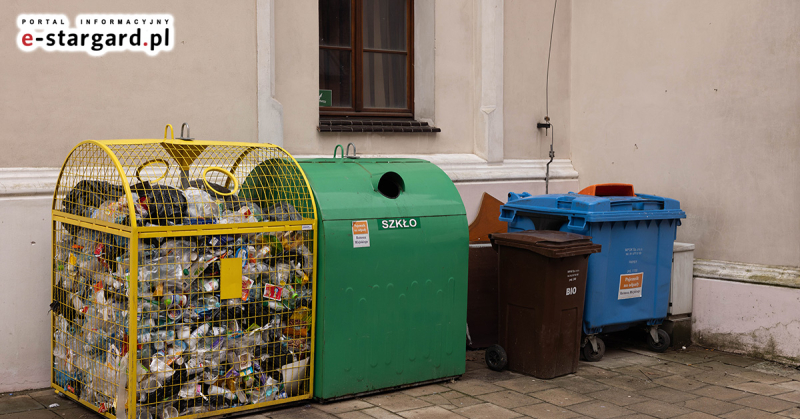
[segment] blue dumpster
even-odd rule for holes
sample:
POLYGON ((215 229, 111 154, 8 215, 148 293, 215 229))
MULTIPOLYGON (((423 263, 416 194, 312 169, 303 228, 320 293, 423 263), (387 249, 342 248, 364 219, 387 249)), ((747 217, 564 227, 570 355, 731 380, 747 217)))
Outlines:
MULTIPOLYGON (((634 194, 632 186, 628 190, 610 189, 628 196, 596 196, 572 193, 532 196, 527 193, 510 193, 508 202, 501 207, 500 221, 508 222, 508 232, 531 230, 556 230, 591 236, 594 243, 602 246, 602 252, 589 256, 583 326, 583 331, 586 336, 582 343, 584 357, 590 361, 599 361, 604 354, 605 346, 597 334, 623 330, 635 325, 644 324, 648 326, 648 343, 654 351, 665 351, 670 343, 668 333, 658 328, 667 315, 669 299, 673 244, 680 219, 687 217, 677 200, 652 195, 634 194)), ((602 185, 596 185, 581 192, 603 191, 602 185)))

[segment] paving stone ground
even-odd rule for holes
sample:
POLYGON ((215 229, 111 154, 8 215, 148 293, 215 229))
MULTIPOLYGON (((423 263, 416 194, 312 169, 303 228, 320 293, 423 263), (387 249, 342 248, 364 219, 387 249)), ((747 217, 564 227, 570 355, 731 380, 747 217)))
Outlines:
MULTIPOLYGON (((636 344, 608 339, 605 359, 595 363, 581 362, 577 373, 550 380, 543 380, 507 371, 494 373, 485 366, 482 350, 467 352, 465 374, 458 380, 362 397, 324 405, 313 402, 245 415, 239 418, 262 419, 308 418, 333 419, 449 419, 572 418, 677 418, 681 419, 724 418, 800 418, 800 370, 789 366, 693 346, 686 349, 671 350, 658 355, 636 344)), ((95 418, 103 417, 71 401, 57 396, 49 389, 0 394, 0 419, 95 418), (59 407, 48 408, 56 402, 59 407)))

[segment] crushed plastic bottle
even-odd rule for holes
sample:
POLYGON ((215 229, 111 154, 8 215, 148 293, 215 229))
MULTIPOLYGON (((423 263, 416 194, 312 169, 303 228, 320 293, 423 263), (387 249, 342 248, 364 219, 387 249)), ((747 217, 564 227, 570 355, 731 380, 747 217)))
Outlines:
POLYGON ((220 210, 219 206, 213 198, 205 191, 195 188, 189 188, 183 191, 187 201, 187 214, 189 218, 188 224, 204 224, 213 223, 220 215, 220 210))

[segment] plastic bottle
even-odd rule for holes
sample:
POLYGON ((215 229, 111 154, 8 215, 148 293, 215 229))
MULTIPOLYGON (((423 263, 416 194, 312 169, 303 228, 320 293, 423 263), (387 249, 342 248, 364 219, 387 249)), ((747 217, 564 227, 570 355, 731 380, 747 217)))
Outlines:
POLYGON ((153 375, 152 375, 140 381, 137 385, 137 390, 142 393, 147 394, 151 393, 157 390, 161 385, 158 379, 153 375))
POLYGON ((150 366, 150 370, 153 374, 153 375, 159 383, 159 385, 162 385, 166 379, 170 377, 174 374, 174 370, 166 363, 164 358, 156 355, 157 356, 153 356, 150 366))
POLYGON ((153 419, 155 418, 154 411, 153 413, 154 408, 146 406, 137 406, 137 419, 153 419))
POLYGON ((293 267, 290 265, 283 263, 277 263, 274 269, 270 270, 269 278, 269 282, 275 285, 283 286, 285 284, 289 283, 290 277, 293 267))
POLYGON ((151 358, 154 352, 153 347, 152 349, 152 344, 148 343, 144 343, 146 344, 141 344, 141 349, 137 350, 137 358, 141 360, 146 360, 151 358))
POLYGON ((107 364, 98 362, 94 364, 91 373, 94 379, 93 382, 93 390, 105 396, 106 398, 110 396, 116 396, 118 377, 119 372, 114 369, 107 364))
POLYGON ((169 343, 175 339, 175 331, 170 329, 160 330, 156 332, 153 341, 154 348, 158 350, 164 349, 165 345, 169 343))
POLYGON ((187 374, 189 375, 193 375, 202 373, 205 367, 205 364, 201 358, 197 356, 193 356, 186 362, 187 374))
POLYGON ((87 301, 88 305, 84 307, 81 311, 85 313, 84 316, 84 330, 89 330, 98 331, 103 329, 105 325, 105 321, 102 319, 102 315, 94 305, 87 301))
POLYGON ((75 282, 72 276, 63 271, 58 273, 58 284, 60 284, 61 288, 67 292, 75 292, 75 282))
POLYGON ((176 335, 178 339, 185 341, 191 338, 191 326, 187 325, 185 325, 180 327, 177 331, 176 335))
POLYGON ((181 269, 188 269, 193 260, 192 259, 193 254, 196 255, 196 247, 191 242, 184 240, 168 240, 159 248, 160 256, 173 255, 176 261, 181 264, 181 269))
POLYGON ((235 397, 235 396, 231 391, 215 385, 211 385, 210 387, 209 385, 208 395, 221 395, 227 399, 232 401, 235 397))
POLYGON ((269 401, 274 400, 278 392, 278 388, 275 380, 268 376, 265 381, 262 382, 263 385, 259 391, 253 393, 251 397, 251 403, 255 404, 269 401))
POLYGON ((83 311, 84 306, 83 302, 79 296, 75 294, 74 293, 71 299, 73 307, 75 310, 80 312, 83 311))
POLYGON ((163 411, 162 415, 162 419, 167 419, 176 418, 180 415, 178 411, 175 407, 170 405, 164 408, 163 411))
POLYGON ((123 222, 128 214, 127 212, 127 208, 123 208, 121 204, 116 200, 110 200, 102 203, 98 208, 94 208, 89 218, 119 224, 123 222))
POLYGON ((179 259, 180 255, 171 254, 170 254, 156 258, 152 261, 155 268, 154 274, 156 278, 164 280, 171 279, 179 279, 183 274, 183 268, 181 260, 179 259))
POLYGON ((211 327, 209 323, 205 323, 197 328, 191 333, 189 338, 186 342, 190 351, 195 351, 197 347, 198 340, 202 337, 208 332, 211 327))
POLYGON ((161 299, 161 303, 163 307, 168 307, 176 304, 182 307, 186 305, 188 301, 188 297, 186 295, 176 294, 170 294, 164 295, 161 299))
MULTIPOLYGON (((138 297, 152 297, 157 282, 155 278, 156 270, 153 265, 144 265, 139 268, 137 281, 138 285, 137 290, 138 297)), ((129 279, 129 274, 125 277, 129 279)))
POLYGON ((190 187, 183 191, 187 201, 187 213, 190 219, 218 219, 220 215, 220 210, 214 199, 206 192, 200 189, 190 187))
POLYGON ((269 266, 259 261, 253 263, 249 263, 244 267, 242 271, 243 275, 257 282, 260 274, 269 270, 269 266))
POLYGON ((192 263, 189 268, 183 270, 182 274, 190 279, 194 279, 200 276, 206 269, 211 263, 215 262, 218 258, 217 256, 210 254, 204 254, 206 255, 199 256, 197 260, 192 263))
POLYGON ((249 204, 245 206, 241 206, 238 210, 227 210, 222 213, 220 223, 226 223, 230 224, 237 223, 250 223, 259 222, 257 215, 260 215, 260 209, 258 209, 253 205, 249 204))
POLYGON ((219 279, 215 278, 206 278, 208 279, 203 279, 201 282, 203 289, 206 292, 214 292, 219 290, 219 279))

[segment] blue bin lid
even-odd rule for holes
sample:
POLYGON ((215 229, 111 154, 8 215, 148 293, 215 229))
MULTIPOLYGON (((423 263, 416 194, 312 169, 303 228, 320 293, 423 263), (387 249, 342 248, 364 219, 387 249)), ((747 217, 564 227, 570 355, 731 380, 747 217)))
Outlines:
POLYGON ((571 192, 567 194, 555 194, 532 196, 528 193, 517 194, 512 192, 509 196, 508 202, 501 207, 501 221, 512 221, 516 213, 560 215, 570 217, 581 217, 587 222, 643 220, 676 219, 686 218, 685 212, 681 210, 679 201, 672 199, 652 195, 640 194, 633 196, 597 196, 583 195, 571 192))

